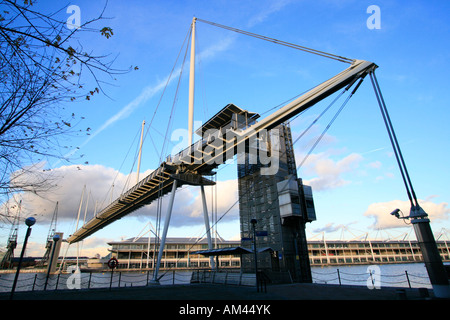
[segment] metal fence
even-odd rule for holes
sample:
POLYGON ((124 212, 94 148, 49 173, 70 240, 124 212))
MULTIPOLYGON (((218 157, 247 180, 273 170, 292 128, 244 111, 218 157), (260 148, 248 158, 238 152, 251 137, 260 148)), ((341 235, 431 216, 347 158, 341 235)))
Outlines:
MULTIPOLYGON (((116 271, 112 272, 90 272, 53 274, 47 277, 47 273, 23 273, 19 275, 16 291, 64 290, 71 289, 113 288, 147 286, 152 278, 152 271, 116 271)), ((396 274, 377 275, 370 273, 350 273, 338 269, 330 272, 324 272, 312 271, 313 283, 369 286, 370 284, 388 287, 420 288, 425 287, 432 288, 428 277, 407 272, 396 274)), ((223 271, 217 272, 209 270, 201 270, 181 271, 171 270, 164 273, 160 280, 160 285, 168 285, 198 283, 211 283, 229 285, 256 286, 256 275, 230 271, 223 271)), ((15 273, 0 273, 0 292, 10 292, 14 278, 15 273)))
MULTIPOLYGON (((15 291, 63 290, 72 289, 118 288, 123 287, 130 287, 147 286, 152 277, 152 271, 134 272, 114 271, 116 272, 104 272, 100 273, 96 272, 66 273, 54 274, 47 277, 47 273, 20 273, 15 291)), ((159 281, 161 285, 185 284, 190 283, 192 275, 192 271, 170 271, 163 274, 159 281)), ((15 273, 0 273, 0 292, 10 292, 11 290, 15 273)))
POLYGON ((426 276, 410 273, 405 270, 404 273, 392 274, 381 274, 375 275, 370 272, 362 273, 349 273, 336 268, 336 271, 326 272, 322 272, 312 271, 313 281, 315 283, 346 285, 359 285, 364 286, 372 284, 374 286, 378 284, 379 286, 392 287, 418 288, 425 287, 431 288, 431 284, 428 276, 426 276))
POLYGON ((230 285, 249 286, 256 286, 256 278, 255 274, 241 273, 239 272, 225 271, 198 270, 192 273, 191 283, 210 283, 230 285))

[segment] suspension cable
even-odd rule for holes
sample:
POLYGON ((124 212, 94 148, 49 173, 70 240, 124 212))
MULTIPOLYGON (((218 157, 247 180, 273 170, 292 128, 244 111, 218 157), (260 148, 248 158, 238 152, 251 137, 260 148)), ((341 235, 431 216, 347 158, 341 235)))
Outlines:
POLYGON ((370 76, 375 93, 385 124, 394 152, 397 161, 402 177, 411 206, 414 206, 413 199, 417 207, 418 206, 418 202, 405 164, 395 132, 392 124, 382 95, 381 90, 377 81, 374 71, 370 71, 370 76))
MULTIPOLYGON (((346 99, 323 131, 322 133, 315 142, 305 157, 297 168, 297 172, 298 171, 309 157, 315 148, 321 140, 325 134, 337 118, 348 102, 353 95, 359 87, 361 84, 364 78, 361 78, 358 84, 346 99)), ((333 102, 325 111, 340 97, 339 95, 333 102)), ((350 85, 349 85, 341 94, 349 89, 350 85)), ((323 112, 320 116, 322 116, 323 112)))
POLYGON ((228 30, 263 40, 277 44, 278 44, 299 50, 321 56, 327 58, 346 63, 352 64, 354 61, 354 59, 351 59, 341 56, 314 49, 302 46, 288 42, 269 37, 250 32, 231 27, 216 23, 205 20, 196 17, 197 21, 198 21, 228 30))
MULTIPOLYGON (((160 156, 160 164, 165 151, 167 144, 167 138, 171 127, 173 123, 173 118, 176 104, 178 99, 178 95, 183 72, 189 46, 189 39, 187 44, 186 49, 180 70, 174 99, 173 100, 171 111, 169 118, 168 124, 164 138, 160 156)), ((162 180, 159 184, 158 194, 157 209, 157 234, 155 238, 154 261, 156 256, 157 250, 156 252, 156 247, 159 242, 160 227, 161 223, 162 213, 162 206, 163 184, 162 180)), ((192 31, 192 24, 188 34, 189 36, 192 31)))

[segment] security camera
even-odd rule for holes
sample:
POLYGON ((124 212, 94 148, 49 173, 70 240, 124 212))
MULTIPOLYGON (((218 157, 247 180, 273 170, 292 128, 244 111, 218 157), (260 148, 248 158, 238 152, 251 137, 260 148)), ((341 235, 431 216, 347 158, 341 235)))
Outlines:
POLYGON ((400 214, 399 216, 400 209, 396 209, 389 214, 392 215, 398 218, 399 218, 400 214))

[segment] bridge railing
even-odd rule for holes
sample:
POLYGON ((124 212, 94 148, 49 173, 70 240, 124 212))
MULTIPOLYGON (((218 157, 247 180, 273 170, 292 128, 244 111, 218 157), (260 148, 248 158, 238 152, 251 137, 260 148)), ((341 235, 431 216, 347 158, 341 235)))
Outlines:
POLYGON ((191 283, 209 283, 230 285, 249 286, 256 286, 256 278, 255 274, 235 272, 231 271, 223 271, 201 270, 197 270, 192 273, 191 283))
MULTIPOLYGON (((129 272, 125 271, 105 272, 84 272, 71 274, 67 273, 54 274, 47 277, 46 272, 32 273, 24 273, 19 275, 17 286, 15 291, 65 290, 82 289, 115 288, 130 287, 147 286, 152 278, 153 272, 149 271, 139 271, 129 272)), ((163 274, 159 284, 163 285, 190 284, 193 271, 179 271, 171 270, 163 274)), ((10 292, 12 287, 15 273, 2 273, 0 276, 0 292, 10 292)))
POLYGON ((381 287, 394 287, 417 288, 426 287, 431 288, 431 285, 428 276, 409 273, 406 269, 404 273, 392 274, 384 274, 380 276, 376 276, 375 274, 367 273, 352 273, 344 272, 337 268, 335 271, 323 272, 312 271, 313 282, 315 283, 345 285, 356 285, 365 286, 368 284, 377 285, 381 287))

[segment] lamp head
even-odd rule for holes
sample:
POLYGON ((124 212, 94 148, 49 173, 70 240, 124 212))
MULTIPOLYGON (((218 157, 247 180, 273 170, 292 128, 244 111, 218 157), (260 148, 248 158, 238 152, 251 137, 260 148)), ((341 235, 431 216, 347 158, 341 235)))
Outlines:
POLYGON ((392 215, 398 218, 399 218, 399 215, 400 209, 396 209, 389 214, 392 215))
POLYGON ((34 217, 29 217, 25 220, 25 224, 29 227, 33 226, 35 224, 36 220, 34 217))

